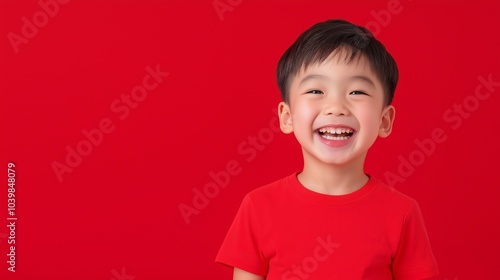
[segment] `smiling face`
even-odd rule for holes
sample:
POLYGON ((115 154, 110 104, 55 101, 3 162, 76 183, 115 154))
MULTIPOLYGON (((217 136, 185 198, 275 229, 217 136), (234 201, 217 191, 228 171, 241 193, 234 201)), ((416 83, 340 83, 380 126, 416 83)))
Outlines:
POLYGON ((334 53, 326 60, 320 63, 310 65, 307 69, 301 71, 293 78, 289 88, 289 103, 280 102, 279 109, 281 130, 285 133, 294 133, 303 150, 304 160, 305 165, 311 162, 333 165, 347 165, 354 162, 361 164, 361 169, 367 152, 378 136, 386 137, 391 133, 395 112, 393 106, 384 104, 384 89, 378 78, 372 71, 369 63, 363 55, 358 56, 348 63, 345 60, 345 49, 334 53))

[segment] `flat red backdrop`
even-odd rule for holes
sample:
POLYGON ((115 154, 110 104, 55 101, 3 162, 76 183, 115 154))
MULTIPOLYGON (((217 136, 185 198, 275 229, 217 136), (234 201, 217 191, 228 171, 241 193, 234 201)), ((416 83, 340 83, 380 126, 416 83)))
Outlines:
POLYGON ((500 279, 500 211, 498 181, 499 141, 498 108, 500 104, 499 1, 260 1, 232 0, 180 1, 1 1, 1 64, 0 96, 1 126, 0 279, 231 279, 231 270, 213 261, 243 196, 253 189, 301 169, 301 152, 293 136, 275 132, 275 109, 280 99, 275 80, 275 67, 280 56, 300 33, 318 21, 341 17, 371 29, 397 60, 401 75, 395 99, 397 114, 393 135, 376 143, 369 155, 366 170, 416 199, 421 207, 442 276, 435 279, 500 279), (8 162, 15 162, 16 182, 15 274, 8 271, 10 231, 7 226, 8 162))

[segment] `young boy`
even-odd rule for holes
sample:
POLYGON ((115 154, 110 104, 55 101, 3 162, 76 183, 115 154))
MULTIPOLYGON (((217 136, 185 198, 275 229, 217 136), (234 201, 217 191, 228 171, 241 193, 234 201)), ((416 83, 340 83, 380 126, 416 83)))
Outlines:
POLYGON ((384 47, 366 28, 341 20, 329 20, 315 25, 302 34, 284 54, 278 63, 277 78, 283 101, 278 106, 281 131, 288 134, 293 132, 302 149, 304 163, 302 171, 252 191, 245 197, 216 258, 217 262, 234 267, 234 280, 288 280, 316 279, 323 280, 392 279, 417 280, 431 278, 439 273, 430 246, 420 209, 415 201, 364 172, 363 166, 367 152, 377 137, 386 137, 391 134, 396 109, 391 105, 398 78, 398 70, 394 60, 384 47))

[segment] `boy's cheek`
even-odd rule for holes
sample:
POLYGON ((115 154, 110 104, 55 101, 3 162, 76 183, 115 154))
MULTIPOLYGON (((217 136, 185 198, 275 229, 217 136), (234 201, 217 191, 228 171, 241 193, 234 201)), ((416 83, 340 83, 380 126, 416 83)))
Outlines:
POLYGON ((294 113, 297 117, 307 117, 319 114, 320 112, 320 110, 314 106, 310 104, 303 102, 292 108, 292 109, 294 113))

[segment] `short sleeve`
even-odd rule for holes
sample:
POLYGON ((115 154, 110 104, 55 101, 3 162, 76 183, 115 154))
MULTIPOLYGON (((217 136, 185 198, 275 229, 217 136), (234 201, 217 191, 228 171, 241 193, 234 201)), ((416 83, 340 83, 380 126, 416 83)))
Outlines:
POLYGON ((415 201, 411 207, 405 218, 398 249, 392 263, 393 276, 395 280, 420 280, 429 278, 439 274, 437 264, 432 252, 430 244, 420 208, 415 201))
POLYGON ((255 274, 265 276, 268 269, 268 262, 262 253, 258 230, 256 223, 257 219, 256 212, 249 195, 247 195, 243 200, 232 224, 219 251, 215 261, 232 267, 236 267, 255 274))

